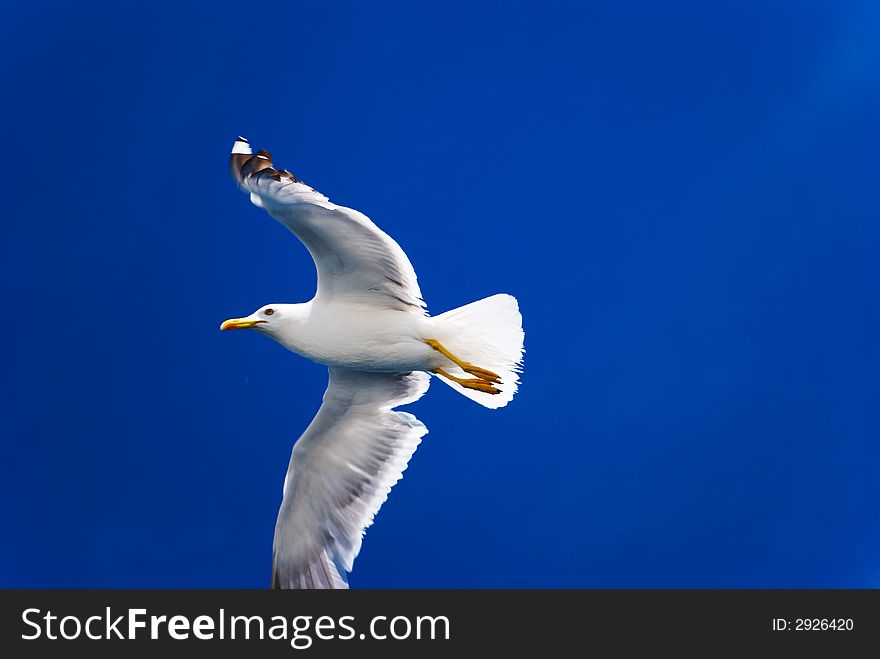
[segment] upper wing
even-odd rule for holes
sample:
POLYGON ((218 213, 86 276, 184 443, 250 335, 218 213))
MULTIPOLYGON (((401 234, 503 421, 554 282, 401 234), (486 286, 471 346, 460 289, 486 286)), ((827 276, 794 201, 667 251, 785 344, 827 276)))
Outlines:
POLYGON ((334 205, 324 196, 298 180, 291 172, 273 168, 270 154, 265 150, 251 156, 250 146, 244 138, 239 138, 234 144, 230 159, 232 175, 254 204, 264 208, 298 237, 310 251, 318 272, 318 297, 328 300, 338 299, 424 313, 424 304, 413 267, 400 246, 364 215, 356 210, 334 205))
POLYGON ((415 401, 427 391, 431 377, 421 372, 398 374, 357 372, 341 369, 330 369, 329 382, 322 405, 313 421, 294 446, 284 487, 284 494, 275 529, 272 584, 276 588, 347 588, 346 577, 360 548, 364 531, 386 499, 391 488, 400 478, 423 435, 427 433, 426 427, 409 413, 392 411, 393 407, 415 401))

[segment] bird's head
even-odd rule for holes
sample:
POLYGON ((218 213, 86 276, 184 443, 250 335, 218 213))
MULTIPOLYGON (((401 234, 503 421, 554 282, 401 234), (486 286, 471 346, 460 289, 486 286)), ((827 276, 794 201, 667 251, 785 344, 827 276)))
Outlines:
POLYGON ((283 345, 294 352, 300 352, 300 344, 303 326, 310 318, 311 302, 296 304, 273 304, 265 305, 248 316, 226 320, 220 326, 220 330, 247 329, 254 329, 283 345))
POLYGON ((260 308, 247 317, 229 319, 223 322, 220 326, 220 330, 254 329, 271 335, 277 332, 280 327, 284 325, 287 318, 287 308, 294 305, 276 304, 271 304, 260 308))

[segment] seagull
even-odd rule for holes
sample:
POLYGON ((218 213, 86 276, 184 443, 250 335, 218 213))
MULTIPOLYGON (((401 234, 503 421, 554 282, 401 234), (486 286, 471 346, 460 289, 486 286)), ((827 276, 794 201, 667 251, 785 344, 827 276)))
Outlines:
POLYGON ((248 316, 223 321, 220 330, 254 329, 290 350, 329 368, 329 380, 320 409, 301 437, 295 442, 283 487, 283 496, 275 527, 271 584, 273 588, 348 588, 348 575, 361 548, 364 532, 399 479, 427 429, 414 415, 394 409, 423 397, 433 376, 482 406, 495 410, 508 404, 517 390, 522 366, 524 335, 518 303, 513 296, 500 293, 435 316, 428 315, 412 264, 400 246, 361 212, 335 204, 288 171, 275 168, 269 151, 253 152, 246 138, 238 137, 229 155, 232 177, 252 201, 289 229, 309 250, 317 270, 317 292, 308 303, 274 303, 263 306, 248 316))

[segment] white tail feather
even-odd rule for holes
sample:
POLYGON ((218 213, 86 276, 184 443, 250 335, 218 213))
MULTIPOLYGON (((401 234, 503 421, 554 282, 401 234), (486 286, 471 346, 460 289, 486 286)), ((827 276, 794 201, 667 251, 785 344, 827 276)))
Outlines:
MULTIPOLYGON (((438 378, 458 392, 485 407, 492 409, 503 407, 512 399, 518 388, 519 380, 518 374, 522 371, 522 362, 524 335, 522 319, 515 297, 505 294, 498 294, 446 312, 435 317, 437 338, 452 354, 481 368, 495 372, 500 376, 501 385, 493 385, 501 391, 496 395, 465 388, 443 377, 438 378)), ((456 377, 473 378, 456 366, 446 369, 456 377)))

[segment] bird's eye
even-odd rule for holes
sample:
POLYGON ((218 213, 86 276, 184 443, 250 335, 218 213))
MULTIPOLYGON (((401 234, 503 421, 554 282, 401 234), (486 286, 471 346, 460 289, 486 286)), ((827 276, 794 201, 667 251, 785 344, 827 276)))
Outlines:
POLYGON ((270 316, 274 314, 274 309, 270 308, 268 310, 267 308, 264 312, 265 315, 270 316))

